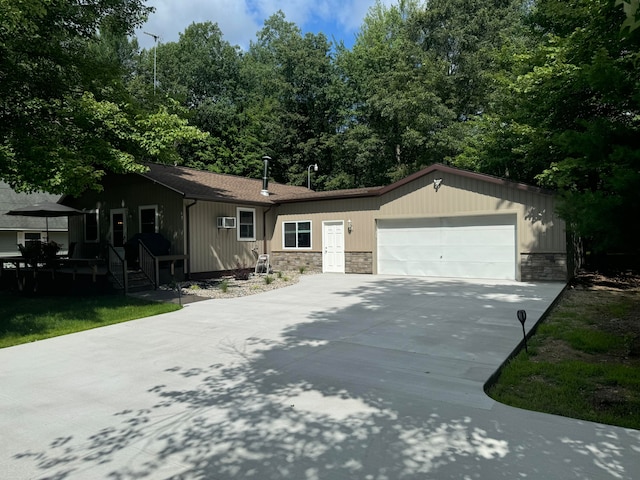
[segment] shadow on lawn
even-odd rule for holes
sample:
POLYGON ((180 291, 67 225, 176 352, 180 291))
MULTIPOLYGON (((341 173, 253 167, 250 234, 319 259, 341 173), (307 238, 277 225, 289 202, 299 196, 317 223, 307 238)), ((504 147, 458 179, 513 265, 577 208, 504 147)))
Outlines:
MULTIPOLYGON (((340 294, 347 304, 339 308, 315 311, 305 319, 266 338, 221 339, 216 349, 230 361, 208 365, 178 365, 164 370, 180 388, 157 384, 147 390, 149 404, 114 414, 113 424, 86 438, 76 438, 70 433, 52 441, 47 449, 37 452, 23 452, 15 457, 34 461, 45 479, 97 476, 116 479, 162 478, 179 479, 332 479, 515 478, 522 476, 541 479, 557 461, 558 478, 589 478, 591 472, 567 460, 593 455, 600 478, 628 478, 630 474, 612 428, 599 430, 602 436, 586 444, 560 432, 551 438, 531 432, 506 433, 511 427, 479 408, 458 409, 469 413, 450 418, 446 403, 426 402, 418 386, 410 392, 399 392, 385 383, 406 371, 376 371, 376 364, 338 364, 332 356, 333 342, 345 342, 345 338, 332 338, 331 323, 348 322, 347 337, 380 326, 407 296, 424 297, 425 307, 443 296, 455 296, 459 301, 459 308, 469 312, 466 302, 473 302, 478 309, 461 322, 459 341, 467 341, 464 322, 480 322, 496 302, 537 303, 535 288, 523 283, 515 293, 513 287, 470 285, 456 282, 441 285, 394 279, 386 281, 378 280, 340 294), (539 470, 517 470, 518 460, 533 453, 540 455, 539 470), (343 369, 337 381, 330 368, 343 369), (133 451, 150 454, 138 461, 133 451), (503 468, 503 459, 508 458, 511 470, 503 468), (361 375, 368 367, 370 375, 361 375)), ((399 331, 412 331, 416 322, 445 320, 431 318, 423 306, 392 319, 399 331)), ((514 319, 493 318, 495 322, 513 323, 514 319)), ((427 372, 409 372, 418 379, 427 372)), ((239 313, 242 300, 236 300, 239 313)))

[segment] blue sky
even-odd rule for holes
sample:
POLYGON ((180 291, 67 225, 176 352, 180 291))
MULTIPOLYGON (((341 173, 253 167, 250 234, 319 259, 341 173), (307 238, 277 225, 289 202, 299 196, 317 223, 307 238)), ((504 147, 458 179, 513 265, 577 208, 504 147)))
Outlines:
MULTIPOLYGON (((284 11, 287 21, 294 22, 303 32, 324 33, 330 39, 343 40, 348 47, 352 45, 356 35, 369 8, 375 4, 375 0, 147 0, 146 5, 156 7, 156 12, 151 15, 148 21, 137 33, 138 40, 142 48, 153 48, 153 38, 142 32, 148 32, 160 36, 160 42, 176 42, 180 35, 191 23, 210 21, 219 25, 226 41, 246 49, 258 30, 262 28, 265 19, 280 10, 284 11)), ((395 0, 381 0, 384 5, 396 4, 395 0)))

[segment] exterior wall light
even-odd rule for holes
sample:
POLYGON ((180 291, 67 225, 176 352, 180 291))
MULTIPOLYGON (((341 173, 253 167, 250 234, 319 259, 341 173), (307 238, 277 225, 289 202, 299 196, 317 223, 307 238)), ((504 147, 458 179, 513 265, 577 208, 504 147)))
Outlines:
POLYGON ((348 233, 351 234, 353 229, 352 221, 350 219, 347 221, 347 225, 348 233))
POLYGON ((311 189, 311 185, 310 176, 311 168, 315 172, 319 171, 318 170, 318 165, 317 163, 308 166, 308 189, 311 189))
POLYGON ((438 179, 434 179, 433 184, 434 184, 434 188, 436 192, 438 191, 443 181, 443 179, 441 178, 436 178, 438 179))

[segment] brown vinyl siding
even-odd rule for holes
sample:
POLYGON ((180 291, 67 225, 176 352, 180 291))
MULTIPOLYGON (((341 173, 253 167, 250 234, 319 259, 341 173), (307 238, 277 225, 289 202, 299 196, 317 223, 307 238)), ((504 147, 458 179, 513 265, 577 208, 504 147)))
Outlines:
POLYGON ((462 176, 433 172, 386 194, 381 198, 382 202, 378 218, 442 217, 515 213, 517 217, 518 246, 519 252, 566 252, 566 242, 564 222, 554 214, 554 200, 552 196, 530 190, 512 188, 507 185, 500 185, 462 176), (433 178, 443 178, 442 184, 437 193, 433 186, 433 178))
POLYGON ((322 221, 333 220, 344 220, 346 229, 348 219, 352 220, 353 232, 345 235, 345 251, 375 251, 375 219, 463 216, 499 214, 517 214, 518 247, 520 252, 566 252, 566 246, 564 222, 554 214, 554 200, 552 196, 526 190, 482 182, 475 179, 448 175, 443 178, 443 183, 437 193, 433 187, 433 178, 441 178, 436 172, 405 185, 382 196, 350 199, 314 201, 280 205, 278 209, 278 220, 274 233, 272 250, 282 250, 282 222, 306 219, 313 221, 312 251, 320 251, 322 244, 322 221))
MULTIPOLYGON (((565 224, 554 212, 554 197, 536 188, 529 188, 509 182, 485 181, 479 175, 458 175, 449 171, 434 171, 386 191, 380 195, 343 199, 318 199, 295 203, 286 203, 279 206, 271 249, 279 257, 293 251, 282 247, 282 222, 308 220, 312 221, 313 236, 311 252, 322 252, 322 221, 343 220, 345 225, 345 253, 349 263, 353 263, 349 253, 355 253, 366 259, 370 251, 373 273, 377 273, 377 252, 376 223, 377 219, 402 218, 431 218, 465 216, 510 215, 515 218, 517 239, 516 263, 519 272, 522 264, 532 264, 531 254, 541 255, 554 269, 553 278, 560 279, 563 266, 558 259, 566 256, 566 241, 565 224), (441 186, 437 192, 433 185, 434 178, 443 178, 441 186), (351 234, 347 231, 348 220, 352 220, 353 230, 351 234), (554 260, 546 260, 553 256, 554 260)), ((537 263, 517 278, 536 276, 529 271, 539 268, 537 263)), ((351 266, 347 271, 357 271, 351 266)))
MULTIPOLYGON (((110 241, 110 214, 111 210, 123 208, 127 210, 127 240, 139 232, 139 206, 157 205, 158 232, 170 241, 172 254, 185 254, 184 214, 182 198, 179 194, 169 190, 162 186, 135 175, 112 175, 106 177, 103 183, 105 191, 99 192, 86 192, 80 200, 69 199, 65 204, 81 209, 91 210, 99 209, 99 234, 101 243, 106 243, 110 241)), ((83 217, 70 217, 69 228, 72 238, 68 241, 84 244, 84 232, 83 217)))
POLYGON ((345 251, 371 251, 375 234, 375 223, 374 219, 378 201, 374 198, 356 198, 352 199, 313 201, 279 205, 278 210, 277 221, 275 227, 271 244, 271 250, 289 252, 293 250, 283 248, 282 226, 284 222, 306 220, 312 221, 312 248, 305 251, 322 252, 322 221, 343 221, 345 229, 345 251), (348 220, 352 220, 353 230, 350 235, 347 230, 348 220))
MULTIPOLYGON (((190 232, 190 266, 193 273, 233 270, 239 266, 254 268, 258 254, 263 253, 263 214, 264 208, 244 205, 217 202, 198 201, 189 210, 190 232), (255 209, 255 223, 254 228, 256 241, 241 241, 237 239, 239 224, 235 228, 225 229, 217 229, 217 217, 237 217, 237 207, 255 209)), ((193 201, 185 200, 185 205, 193 204, 193 201)))
MULTIPOLYGON (((199 273, 234 270, 238 267, 254 267, 258 254, 269 253, 283 265, 302 264, 321 269, 323 246, 323 222, 342 221, 344 228, 345 272, 350 273, 377 273, 377 220, 509 215, 514 219, 517 237, 516 250, 517 278, 561 277, 566 250, 565 223, 554 214, 554 197, 549 193, 534 187, 441 165, 433 165, 388 186, 327 192, 313 192, 305 188, 271 183, 269 196, 260 195, 261 183, 256 180, 195 170, 183 167, 152 165, 146 174, 112 175, 105 176, 103 192, 86 192, 81 201, 67 197, 63 203, 81 209, 100 209, 100 243, 88 244, 86 252, 96 250, 110 239, 110 210, 127 208, 127 239, 139 231, 139 209, 141 205, 158 207, 159 232, 171 242, 173 254, 189 254, 190 273, 199 273), (239 223, 232 229, 217 229, 217 218, 223 216, 238 218, 237 207, 255 209, 254 240, 238 241, 239 223), (311 248, 283 248, 283 222, 311 221, 311 248), (433 184, 434 178, 442 178, 442 186, 436 191, 433 184), (353 228, 348 232, 349 220, 353 228)), ((69 222, 70 242, 84 243, 82 217, 70 217, 69 222)))

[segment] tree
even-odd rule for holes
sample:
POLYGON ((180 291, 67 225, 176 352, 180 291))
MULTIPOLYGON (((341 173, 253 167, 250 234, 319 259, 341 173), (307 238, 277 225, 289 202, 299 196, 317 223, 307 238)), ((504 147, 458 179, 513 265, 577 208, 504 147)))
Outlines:
POLYGON ((277 180, 298 184, 305 184, 308 164, 320 162, 324 171, 330 172, 333 158, 332 142, 337 130, 338 79, 331 55, 331 44, 323 34, 307 34, 303 36, 296 25, 287 21, 280 11, 266 20, 263 29, 258 33, 256 42, 252 42, 248 52, 243 59, 243 71, 251 96, 248 100, 255 126, 254 131, 260 140, 264 152, 273 157, 272 173, 277 180))
POLYGON ((531 37, 536 46, 518 54, 511 73, 507 76, 505 101, 496 117, 480 125, 488 135, 479 135, 473 148, 467 151, 467 161, 477 160, 481 168, 497 164, 484 163, 492 154, 500 160, 502 168, 521 181, 534 179, 544 186, 558 191, 562 200, 558 210, 573 231, 584 238, 594 251, 638 251, 637 236, 640 231, 636 223, 628 220, 640 217, 640 86, 637 79, 637 60, 640 49, 640 30, 620 34, 624 18, 622 10, 609 0, 574 0, 567 2, 540 0, 528 16, 531 37))
POLYGON ((451 114, 434 92, 439 73, 428 56, 411 37, 408 27, 409 20, 417 11, 418 3, 414 1, 402 1, 399 5, 386 8, 379 2, 371 8, 357 37, 352 51, 339 50, 338 64, 349 89, 350 102, 349 108, 345 113, 340 142, 344 158, 340 168, 358 186, 384 184, 404 176, 425 164, 433 162, 436 139, 433 133, 438 131, 440 123, 451 114))
POLYGON ((0 177, 19 190, 42 190, 54 193, 78 193, 88 188, 99 188, 99 180, 106 171, 120 172, 141 171, 144 167, 137 162, 143 159, 174 158, 168 151, 176 148, 180 141, 189 141, 202 134, 184 127, 172 111, 156 111, 156 116, 140 119, 147 113, 132 103, 123 82, 127 71, 122 60, 134 54, 125 38, 144 21, 150 10, 142 0, 92 0, 80 2, 69 0, 45 2, 37 0, 3 0, 0 4, 0 85, 0 177))
POLYGON ((543 1, 534 19, 537 25, 548 30, 548 38, 539 51, 547 55, 541 66, 523 78, 521 87, 529 88, 541 101, 541 95, 548 95, 542 111, 546 116, 545 126, 551 134, 549 145, 556 153, 550 164, 539 176, 540 181, 559 190, 563 199, 560 212, 578 234, 585 238, 595 251, 640 251, 637 240, 640 229, 631 219, 640 217, 640 88, 637 75, 637 61, 640 50, 640 32, 636 30, 625 37, 621 36, 619 26, 623 23, 621 12, 611 2, 601 0, 593 2, 576 2, 573 6, 579 15, 566 23, 557 21, 557 9, 543 1), (531 83, 541 81, 539 89, 531 83))
POLYGON ((179 41, 160 45, 158 49, 159 92, 178 101, 188 110, 190 123, 211 135, 202 145, 184 151, 186 165, 218 172, 240 175, 259 175, 262 154, 245 155, 247 149, 251 150, 243 134, 248 127, 246 108, 246 90, 241 73, 242 57, 239 47, 232 46, 222 38, 222 33, 216 23, 192 23, 180 36, 179 41))
POLYGON ((433 0, 426 2, 404 0, 388 8, 379 2, 370 9, 351 52, 339 52, 338 61, 354 98, 351 111, 347 116, 341 144, 353 162, 352 166, 347 162, 349 173, 357 182, 382 184, 398 179, 431 163, 452 161, 463 149, 468 137, 475 133, 467 121, 489 111, 494 101, 495 81, 492 73, 498 68, 498 54, 511 34, 516 31, 521 9, 521 0, 464 1, 460 0, 433 0), (369 164, 364 177, 360 170, 362 161, 369 164))
POLYGON ((626 18, 624 22, 621 27, 623 30, 628 28, 631 34, 635 29, 640 28, 640 0, 616 0, 615 5, 623 7, 626 18))

